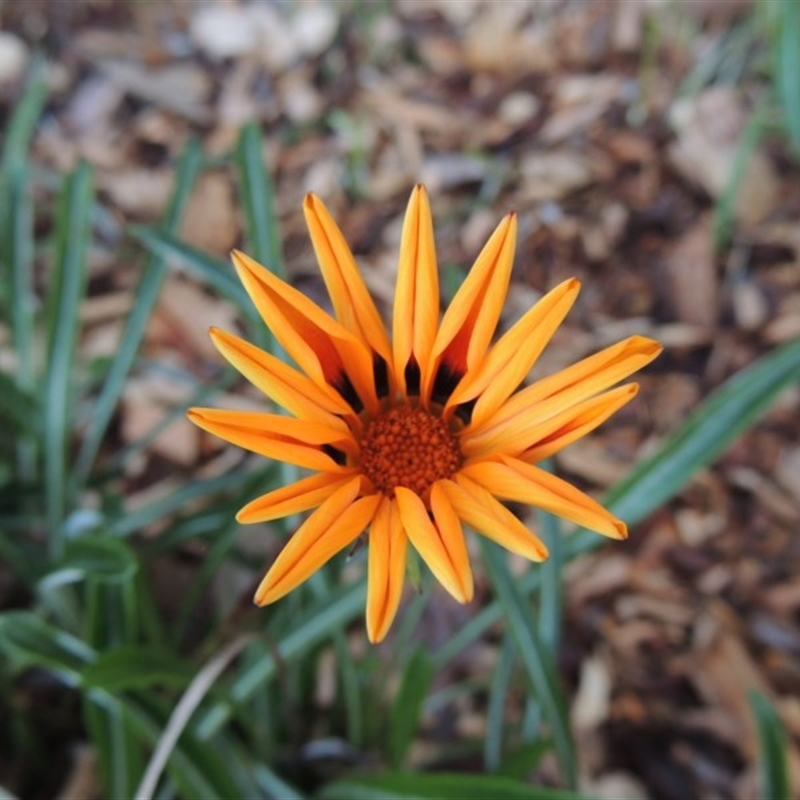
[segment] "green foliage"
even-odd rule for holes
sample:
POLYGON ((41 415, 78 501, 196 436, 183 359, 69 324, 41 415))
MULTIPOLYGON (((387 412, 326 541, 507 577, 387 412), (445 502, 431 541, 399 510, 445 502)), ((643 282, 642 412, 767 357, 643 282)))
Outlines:
MULTIPOLYGON (((485 567, 496 597, 436 650, 415 645, 413 630, 430 593, 422 591, 397 629, 395 643, 380 651, 352 647, 350 628, 364 616, 365 582, 346 577, 344 556, 276 607, 249 615, 249 584, 264 567, 244 546, 233 514, 246 500, 283 482, 280 468, 273 464, 198 478, 135 508, 129 508, 123 469, 166 423, 126 448, 107 453, 107 436, 128 378, 139 371, 160 369, 138 355, 168 270, 178 267, 236 305, 254 337, 269 345, 262 324, 228 264, 184 243, 177 235, 183 210, 204 164, 198 142, 190 140, 178 162, 173 196, 161 223, 127 231, 141 247, 141 276, 120 348, 96 384, 83 379, 89 370, 77 347, 97 206, 90 167, 80 165, 56 186, 53 237, 34 241, 33 189, 44 191, 28 161, 28 145, 47 96, 41 74, 36 71, 6 131, 0 178, 0 299, 16 358, 0 372, 0 555, 10 566, 28 607, 0 610, 0 686, 4 691, 31 670, 45 671, 81 709, 81 731, 97 753, 104 796, 223 797, 338 798, 581 798, 576 792, 537 788, 523 782, 545 754, 555 752, 565 786, 577 785, 577 760, 555 657, 560 636, 562 571, 567 562, 601 544, 601 538, 583 531, 564 539, 556 521, 544 515, 541 529, 553 557, 542 567, 517 580, 494 545, 482 543, 485 567), (483 753, 487 776, 395 771, 409 764, 422 719, 438 705, 478 689, 488 692, 485 741, 467 743, 472 755, 483 753), (464 649, 501 621, 504 625, 497 669, 478 686, 463 682, 441 689, 436 678, 464 649), (293 764, 314 739, 339 743, 350 761, 373 767, 369 774, 320 773, 302 789, 293 764), (162 561, 198 560, 187 586, 168 586, 176 609, 167 615, 154 574, 162 561), (328 707, 310 709, 317 674, 335 664, 335 686, 328 707), (230 569, 230 595, 209 603, 213 576, 230 569), (44 298, 36 293, 33 268, 41 260, 52 269, 44 298), (508 703, 524 704, 523 720, 509 721, 508 703)), ((669 500, 742 435, 800 373, 800 341, 769 353, 721 387, 607 498, 612 510, 633 524, 669 500)), ((245 127, 229 164, 238 179, 249 247, 258 259, 283 270, 272 183, 263 163, 263 140, 256 125, 245 127)), ((785 746, 776 716, 763 698, 752 699, 760 729, 766 790, 785 790, 785 746)), ((25 754, 41 746, 23 703, 12 707, 0 699, 8 730, 30 732, 14 744, 25 754)), ((195 404, 232 383, 230 373, 204 384, 184 374, 195 404)), ((354 151, 351 178, 357 194, 362 166, 354 151)), ((270 530, 287 537, 287 525, 275 524, 270 530)), ((455 271, 448 272, 447 287, 454 292, 455 271)), ((790 121, 792 99, 783 100, 790 121)), ((167 419, 185 413, 180 404, 167 419)))
POLYGON ((779 716, 770 701, 760 692, 753 690, 750 694, 750 704, 758 729, 761 758, 761 789, 760 796, 766 798, 789 798, 793 795, 790 789, 787 754, 787 737, 779 716))
POLYGON ((490 797, 494 800, 584 800, 585 796, 578 793, 538 787, 501 777, 443 773, 427 775, 408 773, 391 773, 385 775, 338 781, 328 785, 314 796, 319 800, 428 800, 483 800, 490 797))

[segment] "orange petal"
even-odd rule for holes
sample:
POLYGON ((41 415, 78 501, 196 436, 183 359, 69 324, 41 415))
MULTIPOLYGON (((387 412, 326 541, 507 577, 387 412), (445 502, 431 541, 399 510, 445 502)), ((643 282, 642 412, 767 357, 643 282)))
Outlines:
MULTIPOLYGON (((627 384, 575 404, 565 406, 562 395, 556 395, 540 402, 526 414, 522 413, 484 433, 475 434, 470 430, 463 431, 460 442, 462 451, 468 458, 481 458, 497 453, 516 455, 540 445, 544 446, 558 442, 551 452, 555 452, 594 429, 635 396, 638 391, 638 384, 627 384)), ((532 456, 522 460, 534 461, 532 456)))
POLYGON ((287 352, 316 384, 332 386, 349 401, 353 392, 372 413, 377 413, 378 407, 372 354, 356 337, 304 295, 241 252, 235 250, 232 255, 233 261, 242 282, 265 322, 287 352))
POLYGON ((525 314, 491 349, 476 370, 468 372, 457 386, 447 403, 448 408, 477 398, 470 417, 473 424, 478 424, 496 411, 521 384, 571 308, 580 289, 580 282, 574 278, 562 283, 548 293, 525 314))
POLYGON ((615 539, 627 538, 627 526, 589 496, 567 482, 537 467, 509 457, 498 457, 497 460, 480 462, 463 468, 462 474, 478 483, 491 493, 500 498, 528 504, 537 507, 597 532, 615 539))
POLYGON ((367 347, 377 353, 387 364, 391 364, 391 347, 379 313, 362 278, 351 251, 340 229, 320 199, 310 192, 305 198, 303 210, 314 248, 338 321, 367 347))
POLYGON ((438 272, 429 199, 423 186, 417 185, 411 194, 404 220, 398 267, 393 318, 393 343, 395 376, 402 394, 419 393, 420 387, 430 381, 430 359, 439 316, 439 297, 438 272), (413 377, 414 385, 408 386, 406 371, 410 363, 415 363, 420 374, 413 377))
POLYGON ((591 432, 637 395, 639 387, 635 382, 600 395, 573 407, 567 412, 548 421, 547 426, 552 429, 534 444, 519 455, 520 460, 530 463, 542 461, 591 432))
POLYGON ((360 489, 360 478, 354 478, 331 495, 300 527, 292 536, 259 585, 254 598, 256 603, 263 606, 281 598, 309 577, 337 553, 352 543, 371 521, 377 508, 380 497, 376 495, 356 499, 360 489))
POLYGON ((437 491, 437 501, 433 501, 434 493, 432 489, 431 496, 434 519, 432 520, 419 495, 404 487, 396 487, 395 494, 401 520, 410 541, 444 588, 461 603, 469 602, 473 595, 473 581, 460 522, 445 495, 437 491))
POLYGON ((632 336, 552 375, 542 379, 512 395, 497 411, 479 423, 469 424, 468 429, 470 438, 476 438, 487 432, 496 431, 508 424, 515 425, 523 421, 530 426, 549 418, 562 409, 575 405, 612 386, 648 364, 661 352, 662 346, 654 340, 639 336, 632 336))
POLYGON ((229 442, 266 457, 315 470, 340 472, 342 467, 322 449, 321 445, 330 445, 352 454, 357 453, 357 445, 351 434, 321 423, 295 419, 279 415, 208 408, 192 408, 187 411, 188 419, 203 429, 229 442))
MULTIPOLYGON (((432 379, 439 371, 448 376, 461 376, 476 368, 482 360, 494 334, 506 296, 514 257, 517 227, 516 215, 512 213, 506 216, 491 236, 445 313, 433 346, 432 379)), ((433 387, 425 386, 425 390, 429 393, 433 387)))
POLYGON ((490 492, 461 474, 454 481, 441 481, 442 487, 456 512, 462 521, 478 532, 510 551, 536 562, 541 562, 547 558, 548 552, 544 543, 511 512, 494 498, 490 492))
POLYGON ((235 519, 242 524, 259 523, 281 518, 305 511, 318 506, 344 484, 349 483, 355 475, 353 469, 340 473, 319 473, 303 479, 260 496, 246 505, 237 514, 235 519))
POLYGON ((396 502, 384 496, 380 502, 371 525, 369 536, 368 567, 368 586, 366 616, 368 638, 373 643, 378 643, 384 638, 395 617, 400 602, 405 578, 407 537, 402 525, 396 502))
POLYGON ((338 416, 351 413, 350 407, 338 393, 326 384, 319 385, 281 360, 236 336, 216 328, 210 328, 210 337, 222 356, 255 386, 276 403, 297 417, 323 422, 333 427, 345 428, 347 424, 338 416))

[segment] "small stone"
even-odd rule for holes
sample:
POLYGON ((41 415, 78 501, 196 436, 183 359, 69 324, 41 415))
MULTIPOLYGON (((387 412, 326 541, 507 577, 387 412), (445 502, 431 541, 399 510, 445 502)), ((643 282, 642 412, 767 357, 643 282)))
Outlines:
POLYGON ((27 46, 20 38, 9 32, 0 31, 0 85, 16 82, 21 77, 28 61, 29 53, 27 46))
POLYGON ((498 109, 498 113, 502 121, 512 126, 519 126, 524 124, 534 117, 538 111, 541 105, 538 99, 532 93, 524 92, 514 92, 503 99, 498 109))
POLYGON ((219 4, 209 5, 202 4, 193 19, 190 28, 190 34, 197 46, 213 59, 223 59, 242 55, 253 50, 257 44, 258 32, 252 23, 250 15, 245 7, 219 4))

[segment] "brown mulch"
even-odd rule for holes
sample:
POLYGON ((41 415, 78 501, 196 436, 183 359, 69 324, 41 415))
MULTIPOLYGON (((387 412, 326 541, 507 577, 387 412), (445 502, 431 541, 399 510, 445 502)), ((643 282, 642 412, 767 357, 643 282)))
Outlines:
MULTIPOLYGON (((749 3, 513 3, 422 0, 382 4, 138 3, 132 2, 7 3, 0 10, 14 53, 0 60, 0 114, 6 119, 19 90, 27 42, 48 52, 51 99, 32 146, 35 164, 61 174, 83 157, 95 166, 99 197, 110 214, 93 250, 82 353, 91 358, 112 357, 133 298, 140 260, 120 238, 127 224, 158 221, 171 190, 174 162, 190 134, 200 135, 207 155, 226 155, 244 122, 259 120, 274 180, 285 257, 291 277, 315 295, 321 291, 300 208, 306 191, 319 193, 341 224, 377 298, 390 302, 402 211, 413 183, 425 182, 431 194, 440 264, 467 266, 506 210, 517 209, 520 234, 507 322, 559 281, 577 275, 585 285, 579 301, 537 370, 550 372, 632 332, 650 335, 666 344, 665 354, 641 376, 641 396, 592 437, 556 458, 561 473, 599 493, 627 472, 723 380, 775 346, 800 334, 800 172, 780 137, 763 139, 743 175, 729 239, 714 249, 715 205, 727 188, 741 136, 764 87, 743 62, 744 78, 734 85, 723 73, 689 91, 686 82, 750 11, 749 3)), ((754 798, 757 741, 746 690, 757 687, 775 702, 788 732, 795 787, 800 787, 800 424, 800 389, 794 388, 734 447, 667 506, 633 529, 629 543, 609 545, 569 567, 561 665, 568 684, 586 787, 600 797, 754 798)), ((203 379, 218 361, 205 332, 211 324, 235 330, 236 312, 183 274, 171 274, 143 346, 148 357, 179 365, 203 379)), ((231 458, 181 418, 154 442, 145 459, 131 465, 132 506, 175 486, 176 476, 225 469, 231 458)), ((190 203, 180 236, 195 246, 221 256, 242 243, 243 225, 232 167, 224 165, 205 174, 190 203)), ((135 440, 194 387, 142 372, 130 381, 114 432, 122 443, 135 440)), ((464 708, 458 734, 480 735, 482 714, 464 708)), ((473 667, 485 671, 495 654, 488 643, 473 667)), ((256 399, 240 386, 228 405, 256 399)), ((436 751, 435 719, 428 740, 436 751)))

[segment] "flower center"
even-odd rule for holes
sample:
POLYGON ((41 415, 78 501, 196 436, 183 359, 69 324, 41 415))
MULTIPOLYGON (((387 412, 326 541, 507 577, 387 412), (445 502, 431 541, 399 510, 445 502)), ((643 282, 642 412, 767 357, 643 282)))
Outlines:
POLYGON ((405 487, 424 497, 434 482, 452 476, 462 464, 463 458, 456 438, 443 420, 422 408, 407 406, 399 406, 388 410, 367 424, 361 439, 361 469, 379 491, 390 496, 397 486, 405 487))

